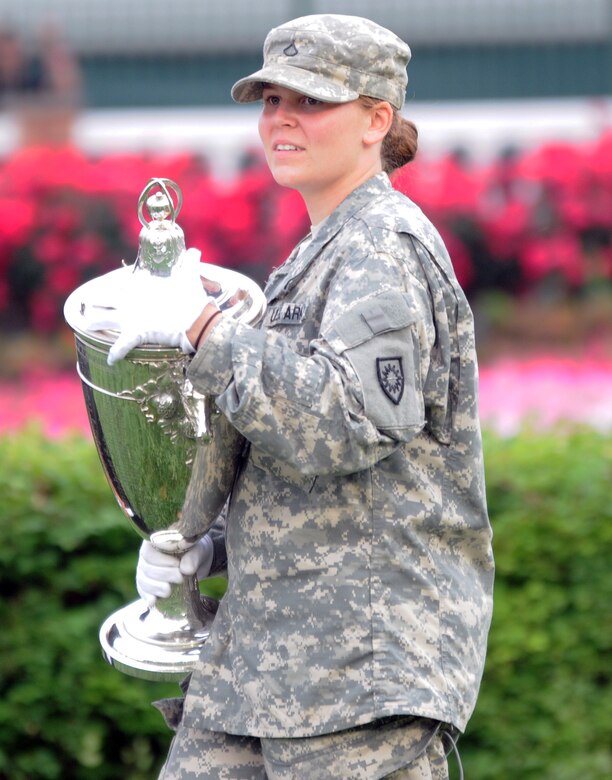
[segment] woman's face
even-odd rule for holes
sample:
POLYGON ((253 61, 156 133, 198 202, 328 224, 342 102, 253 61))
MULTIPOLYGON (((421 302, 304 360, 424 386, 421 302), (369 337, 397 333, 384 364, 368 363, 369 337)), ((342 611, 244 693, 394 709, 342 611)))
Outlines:
POLYGON ((279 184, 298 190, 304 198, 312 220, 316 222, 328 215, 355 187, 381 170, 380 151, 367 141, 371 125, 370 112, 358 101, 341 104, 326 103, 282 87, 266 85, 263 92, 263 108, 259 122, 259 130, 268 164, 274 178, 279 184))

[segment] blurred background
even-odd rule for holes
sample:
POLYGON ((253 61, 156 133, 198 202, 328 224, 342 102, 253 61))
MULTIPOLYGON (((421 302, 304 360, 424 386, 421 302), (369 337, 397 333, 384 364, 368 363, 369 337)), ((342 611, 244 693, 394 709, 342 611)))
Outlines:
POLYGON ((0 494, 0 573, 6 598, 1 603, 0 778, 153 778, 170 738, 149 703, 160 691, 106 667, 99 657, 96 628, 112 609, 135 597, 133 577, 139 542, 115 506, 95 454, 74 365, 74 342, 62 316, 64 300, 78 285, 135 258, 140 227, 136 211, 138 197, 151 176, 169 177, 180 185, 185 200, 178 222, 207 261, 237 269, 262 283, 309 227, 301 198, 274 185, 258 148, 257 106, 235 106, 228 95, 235 80, 260 67, 263 39, 270 28, 301 14, 329 12, 365 15, 403 36, 412 49, 405 114, 420 128, 418 160, 395 174, 392 183, 419 204, 443 234, 476 318, 490 506, 498 561, 497 604, 481 701, 461 747, 469 778, 598 779, 612 775, 610 671, 610 504, 612 405, 612 0, 275 0, 207 2, 200 0, 19 0, 0 0, 0 494))
POLYGON ((397 174, 395 184, 418 202, 443 233, 477 316, 481 359, 543 340, 552 348, 603 344, 609 334, 610 245, 612 142, 612 4, 610 0, 423 0, 320 2, 313 0, 228 0, 218 7, 191 0, 137 2, 133 0, 24 0, 18 3, 0 0, 0 194, 5 212, 0 231, 0 326, 13 333, 32 327, 43 337, 61 328, 63 299, 80 281, 133 256, 138 228, 135 205, 143 184, 153 175, 177 176, 186 200, 181 220, 189 243, 202 249, 206 260, 243 269, 261 283, 307 229, 304 209, 295 193, 279 191, 270 179, 260 154, 256 128, 258 106, 234 106, 229 95, 234 80, 260 66, 262 42, 269 28, 301 13, 328 11, 367 15, 406 38, 413 51, 405 112, 420 128, 420 153, 416 163, 397 174))

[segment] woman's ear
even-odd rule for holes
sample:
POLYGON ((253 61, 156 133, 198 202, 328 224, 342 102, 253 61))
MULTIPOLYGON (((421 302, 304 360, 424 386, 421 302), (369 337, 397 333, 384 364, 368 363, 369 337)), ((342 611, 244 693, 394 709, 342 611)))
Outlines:
POLYGON ((369 125, 364 136, 364 144, 370 146, 382 141, 388 132, 393 121, 394 111, 390 104, 384 100, 369 108, 369 116, 370 118, 369 125))

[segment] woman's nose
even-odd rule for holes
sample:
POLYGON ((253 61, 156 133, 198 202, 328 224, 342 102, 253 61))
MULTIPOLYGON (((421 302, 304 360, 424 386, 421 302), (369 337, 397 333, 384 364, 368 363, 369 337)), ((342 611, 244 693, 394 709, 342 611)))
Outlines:
POLYGON ((274 116, 276 122, 280 125, 294 125, 297 119, 296 114, 292 107, 286 104, 278 106, 274 116))

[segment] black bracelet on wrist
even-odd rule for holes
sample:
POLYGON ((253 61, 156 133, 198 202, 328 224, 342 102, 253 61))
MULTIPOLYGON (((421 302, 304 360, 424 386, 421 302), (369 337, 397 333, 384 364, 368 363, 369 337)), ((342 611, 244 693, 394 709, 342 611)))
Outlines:
POLYGON ((221 310, 217 309, 205 322, 199 333, 194 345, 196 352, 199 347, 199 343, 204 333, 208 327, 211 323, 217 316, 222 314, 221 310))

